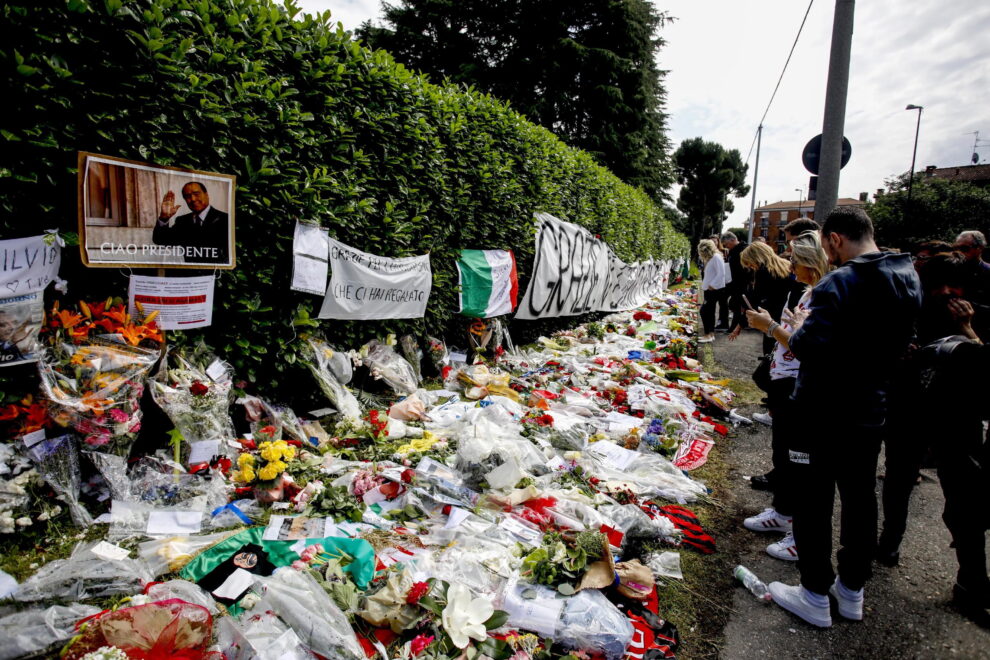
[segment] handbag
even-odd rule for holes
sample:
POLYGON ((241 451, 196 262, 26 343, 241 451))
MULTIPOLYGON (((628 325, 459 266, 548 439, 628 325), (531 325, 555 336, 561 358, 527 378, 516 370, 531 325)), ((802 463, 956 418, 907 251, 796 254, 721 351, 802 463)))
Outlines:
POLYGON ((770 366, 773 359, 773 350, 762 357, 757 367, 752 374, 752 379, 755 385, 768 394, 771 386, 770 366))

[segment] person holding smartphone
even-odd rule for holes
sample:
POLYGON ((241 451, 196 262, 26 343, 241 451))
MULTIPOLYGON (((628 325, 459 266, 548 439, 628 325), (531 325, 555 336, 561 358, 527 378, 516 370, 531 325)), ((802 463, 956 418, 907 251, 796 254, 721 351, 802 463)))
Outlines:
MULTIPOLYGON (((791 266, 798 282, 803 286, 803 293, 793 310, 783 309, 775 340, 773 355, 770 365, 770 386, 768 392, 768 407, 771 413, 771 445, 773 496, 771 506, 758 515, 746 519, 743 524, 748 530, 760 532, 785 532, 784 538, 766 547, 767 553, 776 558, 787 561, 797 561, 798 555, 792 531, 793 515, 797 507, 796 501, 800 496, 802 471, 808 463, 807 448, 803 446, 800 420, 791 397, 801 364, 790 350, 787 343, 792 333, 802 324, 808 313, 813 288, 830 269, 828 258, 822 247, 818 232, 808 230, 791 242, 791 266)), ((765 330, 774 322, 771 315, 764 309, 753 310, 747 298, 743 296, 749 322, 755 327, 765 330)))

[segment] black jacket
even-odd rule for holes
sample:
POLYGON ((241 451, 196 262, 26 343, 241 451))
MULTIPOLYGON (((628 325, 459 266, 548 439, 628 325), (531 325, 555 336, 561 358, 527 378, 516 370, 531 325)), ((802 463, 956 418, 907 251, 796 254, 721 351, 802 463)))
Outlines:
POLYGON ((808 318, 789 340, 790 351, 802 362, 793 397, 813 412, 844 424, 879 425, 884 421, 889 380, 912 339, 922 300, 921 284, 908 254, 873 252, 852 259, 824 277, 813 290, 808 318))
POLYGON ((751 276, 750 272, 741 265, 741 253, 747 246, 746 241, 739 241, 736 246, 731 249, 728 254, 727 260, 731 276, 731 282, 729 286, 730 293, 735 294, 744 293, 749 287, 751 276))
POLYGON ((202 248, 213 248, 208 250, 187 254, 184 258, 178 257, 167 263, 208 264, 225 264, 229 262, 228 214, 219 210, 211 206, 202 226, 196 226, 193 213, 188 213, 177 217, 171 226, 157 223, 153 231, 153 242, 158 245, 179 246, 192 251, 202 248))

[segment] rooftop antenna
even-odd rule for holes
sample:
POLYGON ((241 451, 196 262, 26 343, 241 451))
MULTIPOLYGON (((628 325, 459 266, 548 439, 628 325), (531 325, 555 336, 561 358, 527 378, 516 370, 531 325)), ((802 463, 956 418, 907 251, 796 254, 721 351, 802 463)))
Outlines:
POLYGON ((990 140, 980 140, 979 136, 980 130, 976 131, 967 133, 964 135, 974 135, 974 141, 972 150, 971 163, 975 165, 979 163, 978 147, 983 147, 990 146, 990 140))

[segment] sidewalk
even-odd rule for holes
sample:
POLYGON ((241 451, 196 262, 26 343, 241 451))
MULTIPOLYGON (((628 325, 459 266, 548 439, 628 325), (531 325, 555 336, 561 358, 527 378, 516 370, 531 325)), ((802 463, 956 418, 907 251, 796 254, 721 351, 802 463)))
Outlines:
MULTIPOLYGON (((833 613, 833 627, 826 630, 817 630, 773 604, 763 605, 740 586, 731 596, 733 612, 725 628, 720 657, 726 660, 761 658, 990 658, 990 633, 962 617, 948 604, 956 569, 954 552, 949 548, 950 537, 941 520, 943 498, 938 482, 926 479, 915 490, 912 500, 907 536, 901 550, 901 566, 891 569, 875 564, 874 578, 866 586, 865 619, 860 623, 849 622, 833 613)), ((744 476, 761 474, 770 468, 770 428, 756 423, 755 428, 739 427, 730 456, 731 507, 740 523, 732 545, 741 552, 738 562, 750 568, 767 583, 777 580, 796 585, 798 578, 797 565, 772 558, 763 551, 766 545, 781 538, 781 534, 757 534, 743 529, 741 520, 769 506, 770 494, 752 490, 744 476)), ((756 366, 760 350, 760 334, 746 330, 735 343, 729 343, 724 334, 718 334, 713 347, 716 362, 731 379, 746 380, 756 366)), ((764 408, 750 405, 739 411, 747 415, 764 408)), ((878 479, 878 503, 882 482, 878 479)), ((879 471, 884 472, 882 455, 879 471)))

